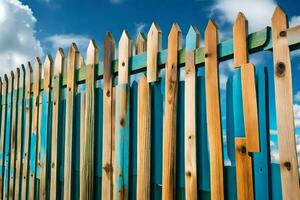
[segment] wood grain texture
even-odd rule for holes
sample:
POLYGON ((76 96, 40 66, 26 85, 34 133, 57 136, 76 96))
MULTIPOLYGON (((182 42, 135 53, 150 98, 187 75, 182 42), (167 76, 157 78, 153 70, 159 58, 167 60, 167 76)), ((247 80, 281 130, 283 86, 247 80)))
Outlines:
MULTIPOLYGON (((141 199, 150 200, 150 172, 151 150, 151 133, 150 129, 151 123, 150 118, 151 120, 151 109, 150 94, 150 90, 149 86, 147 82, 147 78, 143 75, 140 79, 138 83, 138 99, 137 136, 137 181, 136 198, 141 199)), ((145 38, 141 35, 139 35, 136 44, 136 54, 142 53, 146 51, 146 42, 145 38)))
POLYGON ((246 138, 237 138, 239 137, 235 138, 235 145, 236 163, 236 167, 237 187, 237 196, 239 200, 252 200, 254 199, 253 186, 252 163, 252 158, 248 155, 246 138))
POLYGON ((29 165, 29 172, 28 193, 28 198, 30 199, 34 199, 35 195, 35 185, 36 179, 37 159, 38 155, 37 154, 37 143, 39 135, 40 115, 39 116, 40 110, 39 112, 40 106, 40 82, 42 69, 42 65, 40 59, 36 57, 33 72, 33 82, 34 80, 33 89, 33 106, 32 117, 30 146, 29 165))
POLYGON ((6 74, 5 73, 2 87, 2 94, 1 99, 2 103, 1 112, 1 126, 0 145, 0 197, 4 196, 3 195, 3 176, 4 168, 3 164, 4 154, 4 141, 5 129, 6 119, 7 101, 8 83, 8 78, 6 74))
POLYGON ((4 149, 4 166, 3 185, 3 199, 8 199, 9 197, 9 177, 10 179, 9 171, 10 165, 9 165, 11 137, 12 128, 13 102, 13 98, 14 84, 15 76, 13 71, 11 71, 10 74, 8 81, 8 85, 7 104, 6 123, 5 133, 5 137, 4 144, 5 142, 4 149))
POLYGON ((20 186, 22 178, 21 175, 21 161, 22 157, 21 152, 21 147, 23 139, 23 125, 25 121, 24 122, 23 117, 24 109, 23 111, 25 88, 25 67, 23 64, 20 69, 20 73, 18 93, 18 97, 17 114, 18 112, 17 121, 17 129, 16 148, 16 157, 15 172, 14 191, 14 199, 20 199, 20 186))
POLYGON ((147 38, 147 78, 148 82, 153 82, 157 81, 158 69, 158 60, 157 62, 158 56, 158 52, 161 51, 162 45, 162 32, 160 28, 157 23, 153 22, 148 33, 147 38))
POLYGON ((253 64, 243 64, 241 67, 241 77, 242 91, 243 107, 244 119, 246 138, 247 148, 248 152, 260 152, 259 130, 258 123, 258 108, 257 104, 256 87, 255 74, 254 69, 255 71, 253 64))
POLYGON ((18 91, 19 86, 20 70, 18 67, 14 73, 15 77, 14 80, 13 91, 12 114, 12 121, 10 145, 10 158, 9 181, 9 198, 12 199, 13 199, 14 195, 14 190, 15 172, 16 157, 17 139, 17 128, 18 120, 17 122, 18 109, 17 111, 18 105, 18 95, 19 89, 18 91))
POLYGON ((104 65, 103 82, 103 138, 102 161, 102 199, 112 200, 113 194, 113 172, 112 157, 113 153, 112 152, 113 141, 112 134, 112 128, 114 120, 112 118, 112 111, 114 107, 112 102, 113 96, 112 86, 113 78, 113 74, 112 61, 115 55, 114 48, 115 50, 115 42, 110 32, 108 32, 105 37, 104 42, 104 56, 103 61, 104 65))
POLYGON ((287 21, 287 17, 280 7, 277 7, 272 18, 272 28, 273 50, 274 71, 276 112, 278 135, 279 153, 282 193, 283 199, 300 199, 299 182, 298 165, 296 149, 294 119, 293 103, 292 80, 292 76, 290 56, 288 41, 286 34, 286 30, 288 26, 287 21))
POLYGON ((185 124, 185 185, 185 196, 187 200, 197 200, 197 172, 196 149, 196 96, 196 76, 197 76, 195 64, 194 50, 199 47, 200 43, 200 33, 196 27, 191 26, 186 37, 186 55, 185 78, 185 124))
POLYGON ((129 57, 133 56, 132 55, 132 42, 128 32, 125 29, 122 34, 121 38, 119 42, 119 54, 118 73, 118 83, 120 84, 129 83, 129 57))
POLYGON ((31 131, 30 126, 31 121, 30 121, 32 113, 32 107, 30 101, 31 93, 30 95, 31 88, 32 72, 32 68, 30 63, 29 62, 26 69, 25 82, 25 116, 25 121, 24 142, 24 146, 22 164, 22 180, 21 187, 20 191, 22 200, 26 200, 27 198, 27 186, 28 178, 29 158, 29 147, 30 135, 31 131))
POLYGON ((177 107, 178 79, 178 50, 181 49, 182 42, 181 39, 182 35, 179 27, 175 22, 171 29, 170 33, 168 37, 168 59, 166 67, 165 99, 164 131, 163 138, 163 154, 162 191, 162 200, 174 199, 175 197, 176 162, 176 124, 177 115, 176 117, 177 107))
POLYGON ((128 64, 129 58, 132 54, 132 43, 127 31, 124 31, 121 37, 119 44, 119 64, 118 81, 118 85, 116 89, 116 115, 115 126, 116 130, 115 137, 115 164, 113 174, 114 172, 114 179, 113 200, 128 200, 129 188, 129 143, 130 133, 129 126, 130 122, 129 107, 130 102, 129 99, 129 83, 128 64))
POLYGON ((59 49, 56 54, 54 65, 54 69, 53 88, 53 100, 52 123, 51 144, 51 170, 50 175, 51 173, 50 180, 50 200, 56 200, 57 198, 57 193, 58 171, 58 164, 57 166, 58 158, 58 149, 57 151, 58 142, 59 134, 58 136, 59 130, 58 131, 59 121, 59 116, 60 110, 59 103, 61 99, 61 73, 63 72, 65 64, 65 55, 63 51, 63 49, 59 49))
POLYGON ((65 133, 64 166, 64 185, 63 192, 64 200, 70 200, 72 195, 71 194, 72 172, 72 144, 73 132, 74 114, 73 110, 74 106, 74 97, 76 89, 75 87, 76 83, 75 75, 75 71, 79 64, 79 52, 77 47, 75 43, 72 43, 72 44, 69 49, 68 62, 67 73, 68 75, 67 80, 66 107, 66 120, 65 133))
POLYGON ((50 122, 50 118, 49 120, 50 114, 49 115, 50 110, 51 92, 52 83, 53 69, 53 61, 51 56, 47 54, 44 64, 44 91, 42 97, 41 108, 41 124, 38 139, 38 150, 37 148, 38 156, 38 164, 40 167, 40 182, 39 191, 40 199, 47 199, 47 190, 48 186, 47 173, 49 167, 47 164, 47 151, 49 143, 48 140, 49 130, 48 125, 50 122))
POLYGON ((150 89, 146 77, 142 76, 138 84, 138 116, 137 121, 137 149, 138 147, 137 154, 137 181, 136 198, 139 199, 150 200, 150 171, 151 149, 151 138, 150 133, 151 135, 150 124, 151 109, 150 100, 150 89))
POLYGON ((210 20, 206 28, 205 33, 205 75, 206 107, 207 125, 209 148, 210 155, 211 191, 211 199, 224 199, 224 189, 223 166, 223 160, 222 137, 221 117, 220 108, 219 81, 217 53, 218 35, 218 31, 216 26, 214 22, 210 20))
POLYGON ((248 63, 248 49, 247 45, 248 27, 248 23, 243 13, 239 12, 233 27, 233 36, 234 56, 234 67, 239 67, 244 64, 248 63))
POLYGON ((94 95, 95 91, 95 69, 98 65, 99 62, 98 57, 98 47, 95 41, 91 40, 88 47, 87 52, 87 56, 86 77, 87 75, 86 84, 86 103, 85 118, 83 118, 85 122, 85 134, 80 138, 84 138, 83 143, 81 150, 83 157, 81 161, 82 166, 82 170, 80 174, 80 199, 93 199, 94 170, 94 116, 95 111, 94 107, 95 99, 94 95))

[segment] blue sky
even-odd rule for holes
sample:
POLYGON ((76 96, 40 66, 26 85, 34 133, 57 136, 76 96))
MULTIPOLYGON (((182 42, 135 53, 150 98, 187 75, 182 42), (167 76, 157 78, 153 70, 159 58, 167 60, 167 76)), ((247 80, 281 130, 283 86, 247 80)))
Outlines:
MULTIPOLYGON (((31 60, 38 55, 43 58, 48 53, 54 55, 58 46, 67 49, 71 42, 75 41, 84 56, 89 39, 94 39, 99 43, 101 55, 102 42, 106 31, 112 32, 117 44, 123 29, 127 29, 134 41, 139 30, 147 33, 153 21, 157 22, 163 31, 163 48, 167 48, 166 39, 171 26, 174 21, 179 23, 184 38, 190 25, 197 25, 202 35, 209 18, 214 19, 220 28, 220 38, 222 42, 232 36, 231 28, 238 11, 242 11, 248 19, 250 32, 258 31, 271 23, 271 17, 275 7, 278 3, 288 14, 291 27, 300 24, 300 13, 299 9, 300 3, 296 0, 222 0, 143 0, 35 0, 0 0, 0 61, 1 65, 0 74, 6 73, 23 63, 31 60)), ((294 96, 295 122, 297 130, 300 134, 300 80, 296 77, 300 72, 300 52, 292 53, 294 96)), ((220 64, 221 98, 225 99, 225 86, 227 78, 232 72, 232 61, 220 64)), ((252 56, 249 60, 255 64, 268 66, 270 74, 272 74, 272 59, 271 52, 252 56)), ((273 161, 278 160, 276 122, 274 117, 270 121, 271 129, 272 151, 273 161)), ((275 108, 274 99, 273 77, 270 75, 270 108, 271 116, 274 116, 275 108)), ((297 150, 300 154, 300 138, 297 133, 297 150)), ((224 101, 220 101, 224 112, 224 101)))

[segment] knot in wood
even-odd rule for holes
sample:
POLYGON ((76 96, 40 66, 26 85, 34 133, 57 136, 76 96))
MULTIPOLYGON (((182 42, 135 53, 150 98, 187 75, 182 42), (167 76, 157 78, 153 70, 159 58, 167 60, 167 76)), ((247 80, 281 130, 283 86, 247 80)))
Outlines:
POLYGON ((111 91, 107 90, 106 95, 108 97, 110 97, 110 92, 111 91))
POLYGON ((110 174, 108 173, 112 172, 112 165, 108 163, 103 167, 103 168, 106 174, 110 174))
POLYGON ((122 67, 126 66, 125 65, 125 62, 122 62, 122 67))
POLYGON ((288 161, 287 161, 283 163, 284 167, 289 171, 291 170, 291 163, 288 161))
POLYGON ((120 124, 122 127, 125 126, 126 121, 124 117, 123 116, 120 120, 120 124))
POLYGON ((286 37, 287 36, 287 32, 286 31, 282 31, 279 33, 280 37, 286 37))
POLYGON ((187 171, 186 174, 186 176, 190 177, 191 176, 191 172, 189 171, 187 171))
POLYGON ((205 58, 208 58, 209 57, 209 53, 205 53, 204 57, 205 55, 205 58))
POLYGON ((284 63, 282 62, 278 62, 276 65, 276 74, 279 78, 280 77, 284 76, 286 69, 286 67, 284 63))

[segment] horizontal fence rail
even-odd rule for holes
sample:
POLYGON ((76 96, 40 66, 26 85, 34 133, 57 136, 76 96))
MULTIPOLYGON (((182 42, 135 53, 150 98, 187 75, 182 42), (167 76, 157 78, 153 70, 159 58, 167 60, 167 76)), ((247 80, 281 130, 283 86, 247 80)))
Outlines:
POLYGON ((185 48, 182 47, 182 32, 178 24, 174 23, 168 36, 168 49, 161 50, 162 32, 158 24, 152 23, 147 36, 140 32, 134 44, 127 31, 123 32, 118 44, 118 53, 115 52, 116 45, 111 33, 106 34, 103 44, 103 63, 98 59, 99 47, 92 39, 87 49, 86 63, 75 43, 71 44, 67 56, 62 49, 58 49, 55 59, 48 55, 43 64, 39 58, 35 59, 33 66, 29 63, 4 76, 0 83, 1 104, 0 121, 0 199, 103 199, 108 200, 145 199, 250 199, 300 199, 298 163, 296 149, 290 52, 300 48, 300 26, 288 28, 287 17, 280 7, 277 7, 272 18, 272 27, 267 27, 257 32, 248 34, 247 20, 243 13, 239 13, 233 27, 233 39, 219 43, 219 31, 217 26, 211 19, 207 25, 202 42, 198 28, 191 26, 185 38, 185 48), (271 163, 270 144, 269 77, 274 76, 276 116, 278 130, 279 164, 271 163), (226 83, 226 108, 222 116, 219 62, 233 59, 232 73, 226 83), (264 66, 255 66, 251 63, 250 54, 272 50, 274 66, 274 75, 264 66), (225 164, 225 154, 229 162, 225 164), (204 43, 204 47, 200 47, 200 43, 204 43))

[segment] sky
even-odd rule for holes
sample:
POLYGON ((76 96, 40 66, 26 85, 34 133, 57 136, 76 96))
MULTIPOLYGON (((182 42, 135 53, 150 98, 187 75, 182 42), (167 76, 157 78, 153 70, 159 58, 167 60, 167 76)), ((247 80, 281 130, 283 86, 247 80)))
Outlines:
MULTIPOLYGON (((184 39, 190 25, 196 25, 201 33, 202 43, 205 28, 209 19, 214 19, 220 29, 220 41, 232 38, 232 25, 239 11, 243 12, 248 20, 249 26, 249 32, 255 32, 271 24, 271 17, 277 4, 281 6, 288 15, 291 27, 300 24, 300 1, 294 0, 195 0, 90 0, 0 0, 0 76, 28 61, 32 61, 36 55, 44 59, 47 54, 54 55, 58 47, 64 48, 66 52, 71 42, 76 42, 84 57, 90 39, 96 39, 100 48, 100 56, 102 52, 102 42, 107 31, 112 32, 117 44, 123 30, 127 29, 134 41, 140 31, 147 33, 153 21, 157 22, 162 29, 163 49, 167 48, 167 36, 173 22, 177 22, 181 28, 184 39)), ((256 65, 266 65, 270 73, 269 88, 270 95, 269 102, 270 106, 271 152, 273 162, 278 162, 278 150, 275 111, 272 53, 262 53, 250 57, 250 61, 256 65)), ((297 150, 298 156, 300 159, 300 79, 296 78, 300 71, 300 51, 292 53, 293 87, 297 150)), ((225 109, 226 81, 233 72, 232 61, 220 63, 220 84, 221 92, 222 120, 225 121, 225 109)), ((223 126, 223 130, 225 133, 227 128, 223 126)))

